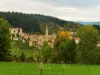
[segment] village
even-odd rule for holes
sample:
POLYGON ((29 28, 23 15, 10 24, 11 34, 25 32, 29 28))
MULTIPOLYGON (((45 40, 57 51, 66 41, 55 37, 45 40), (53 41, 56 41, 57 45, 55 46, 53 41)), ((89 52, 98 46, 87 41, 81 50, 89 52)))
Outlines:
MULTIPOLYGON (((11 35, 11 39, 15 41, 21 40, 22 42, 23 43, 28 42, 28 45, 31 46, 37 47, 42 46, 43 42, 46 41, 47 41, 49 45, 53 48, 54 46, 55 40, 57 35, 55 34, 49 35, 48 32, 48 25, 46 25, 45 30, 45 35, 31 34, 23 33, 23 29, 21 28, 9 28, 11 35)), ((68 31, 70 32, 70 39, 75 39, 74 40, 76 44, 78 44, 80 40, 80 38, 79 37, 75 37, 73 38, 73 34, 77 34, 77 32, 72 32, 68 31)))

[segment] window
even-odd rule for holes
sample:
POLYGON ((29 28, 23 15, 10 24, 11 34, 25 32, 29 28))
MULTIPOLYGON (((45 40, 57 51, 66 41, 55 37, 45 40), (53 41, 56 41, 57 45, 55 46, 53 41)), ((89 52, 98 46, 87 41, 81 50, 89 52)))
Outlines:
POLYGON ((18 34, 20 31, 20 29, 18 29, 18 34))

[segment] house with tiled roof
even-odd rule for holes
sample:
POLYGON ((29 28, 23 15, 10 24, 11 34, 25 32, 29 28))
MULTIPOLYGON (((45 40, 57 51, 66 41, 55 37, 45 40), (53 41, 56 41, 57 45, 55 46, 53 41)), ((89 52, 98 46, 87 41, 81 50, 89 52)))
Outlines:
POLYGON ((14 40, 18 40, 21 35, 22 37, 22 28, 9 28, 10 33, 11 35, 11 39, 14 40))

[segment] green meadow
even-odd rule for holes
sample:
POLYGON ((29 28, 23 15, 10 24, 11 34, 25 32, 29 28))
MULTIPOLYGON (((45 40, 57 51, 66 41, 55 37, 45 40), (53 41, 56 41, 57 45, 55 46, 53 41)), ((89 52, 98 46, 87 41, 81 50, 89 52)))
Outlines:
MULTIPOLYGON (((0 62, 0 75, 40 75, 40 72, 39 65, 32 63, 22 63, 8 62, 0 62)), ((100 75, 100 65, 70 65, 66 64, 65 66, 64 64, 64 67, 62 75, 100 75)), ((43 70, 43 74, 41 75, 61 75, 62 69, 62 65, 60 64, 52 64, 48 65, 45 65, 44 69, 43 70)))
MULTIPOLYGON (((84 65, 74 64, 70 65, 66 64, 65 65, 57 64, 52 64, 48 65, 48 64, 43 66, 46 66, 43 68, 43 72, 42 75, 100 75, 100 65, 84 65), (64 70, 63 68, 64 66, 64 70)), ((32 63, 28 63, 14 62, 0 62, 0 75, 40 75, 40 71, 39 64, 32 63)), ((20 56, 23 51, 25 53, 25 57, 28 58, 28 57, 32 56, 32 55, 34 52, 34 50, 27 48, 21 48, 23 47, 19 44, 16 44, 16 42, 12 42, 12 50, 15 51, 19 48, 19 50, 17 54, 17 56, 20 56)))
POLYGON ((15 42, 11 42, 11 50, 17 54, 16 55, 16 56, 20 56, 23 51, 24 53, 26 58, 31 57, 33 55, 34 51, 34 49, 28 48, 23 48, 22 44, 15 42), (16 53, 16 52, 17 52, 18 53, 16 53))

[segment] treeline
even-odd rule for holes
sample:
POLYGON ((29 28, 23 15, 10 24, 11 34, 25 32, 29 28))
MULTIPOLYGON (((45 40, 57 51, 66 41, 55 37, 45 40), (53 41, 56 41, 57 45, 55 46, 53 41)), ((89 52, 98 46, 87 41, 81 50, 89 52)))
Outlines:
POLYGON ((100 35, 100 25, 98 25, 94 24, 93 27, 97 29, 99 32, 100 35))
POLYGON ((27 14, 19 12, 0 12, 0 17, 2 17, 8 21, 12 26, 13 27, 19 27, 23 28, 23 31, 26 32, 31 33, 36 32, 41 33, 39 32, 43 33, 43 30, 41 30, 41 26, 39 25, 41 25, 45 24, 43 25, 48 24, 54 24, 51 26, 55 25, 59 25, 57 26, 63 27, 67 25, 69 25, 68 28, 72 28, 74 24, 74 28, 76 25, 81 25, 79 23, 71 22, 72 21, 67 21, 60 19, 50 16, 46 16, 38 14, 27 14))

